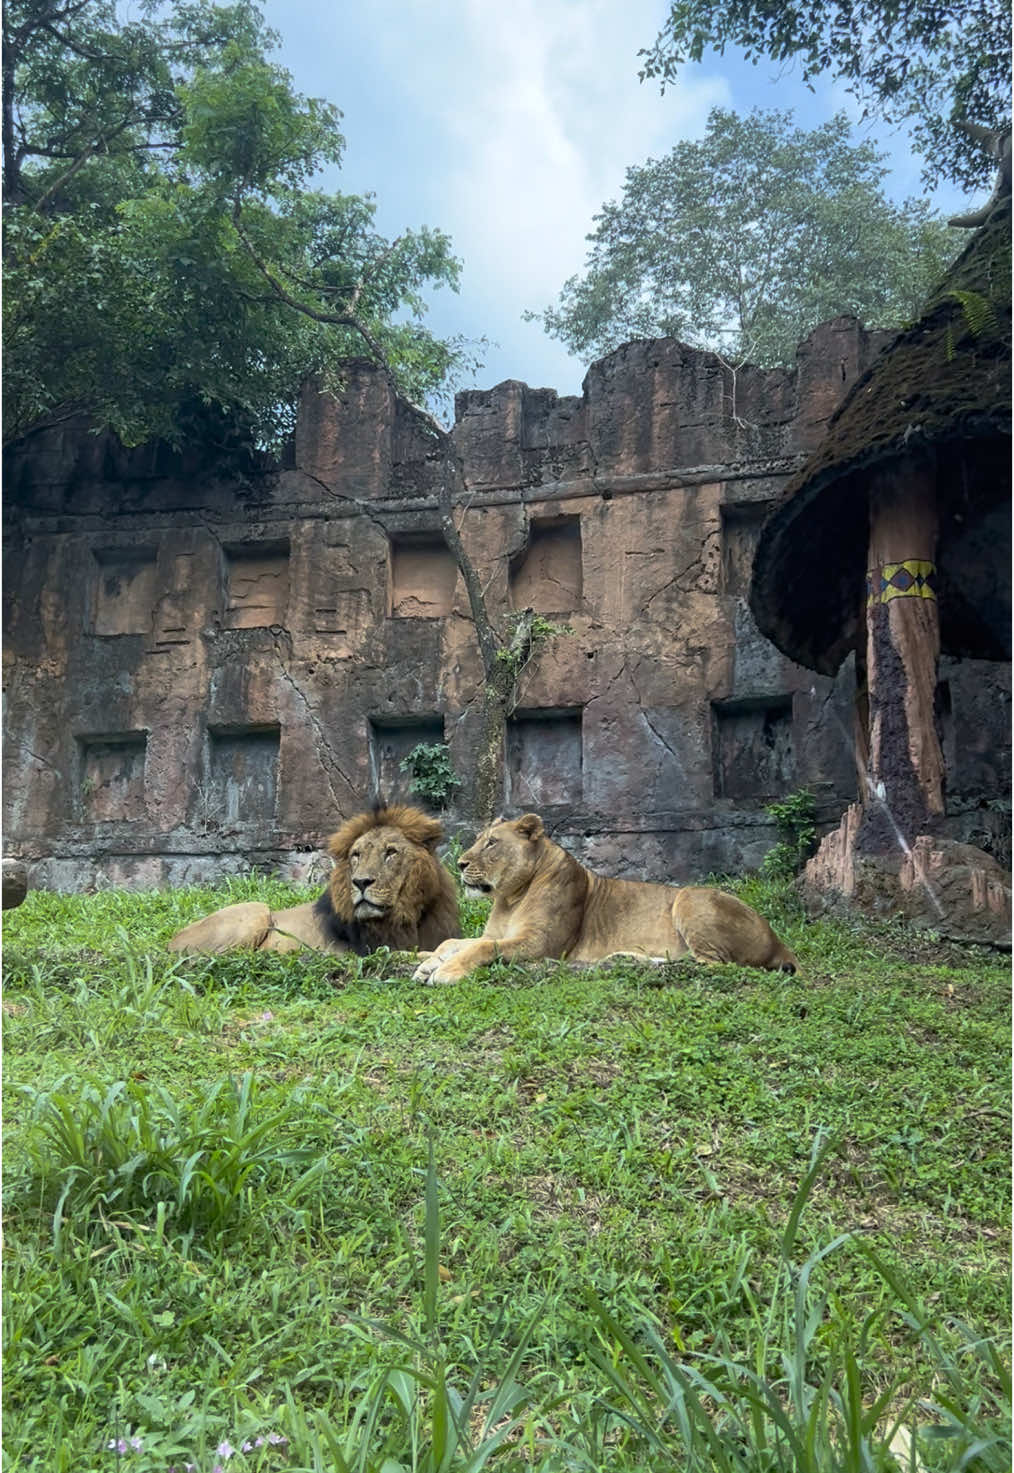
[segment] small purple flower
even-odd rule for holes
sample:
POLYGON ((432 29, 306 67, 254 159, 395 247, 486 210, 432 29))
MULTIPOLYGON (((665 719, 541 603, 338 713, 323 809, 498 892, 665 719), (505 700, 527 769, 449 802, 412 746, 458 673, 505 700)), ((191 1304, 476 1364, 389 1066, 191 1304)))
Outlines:
POLYGON ((216 1452, 224 1461, 228 1461, 233 1455, 236 1450, 226 1438, 216 1447, 216 1452))
POLYGON ((273 1432, 268 1433, 267 1441, 272 1445, 284 1445, 288 1439, 283 1435, 273 1432))
POLYGON ((129 1445, 125 1439, 121 1438, 111 1439, 107 1444, 108 1450, 114 1450, 117 1454, 122 1455, 128 1451, 129 1445))
POLYGON ((266 1010, 261 1013, 260 1017, 262 1022, 268 1022, 273 1020, 273 1012, 269 1010, 266 1010))
POLYGON ((130 1440, 130 1447, 135 1451, 140 1453, 143 1449, 143 1444, 141 1438, 135 1435, 130 1440))

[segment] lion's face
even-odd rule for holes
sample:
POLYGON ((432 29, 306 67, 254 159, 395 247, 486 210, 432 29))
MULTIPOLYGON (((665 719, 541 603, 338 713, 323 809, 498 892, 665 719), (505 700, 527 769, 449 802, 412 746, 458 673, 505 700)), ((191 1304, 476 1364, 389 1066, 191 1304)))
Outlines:
POLYGON ((419 897, 421 866, 428 876, 434 861, 428 850, 423 851, 397 828, 380 827, 363 834, 355 843, 349 853, 349 871, 353 916, 359 921, 401 916, 415 908, 414 903, 406 906, 405 901, 415 902, 419 897))
POLYGON ((539 842, 543 835, 543 825, 536 815, 529 814, 512 821, 498 819, 479 834, 471 847, 460 857, 458 864, 463 882, 470 891, 487 896, 510 895, 526 888, 534 874, 540 851, 539 842))
POLYGON ((411 807, 392 806, 355 816, 332 837, 328 847, 336 862, 328 887, 334 912, 341 920, 367 926, 374 937, 380 936, 385 944, 401 929, 417 927, 421 916, 438 900, 450 900, 456 914, 453 882, 434 852, 443 832, 438 821, 411 807))

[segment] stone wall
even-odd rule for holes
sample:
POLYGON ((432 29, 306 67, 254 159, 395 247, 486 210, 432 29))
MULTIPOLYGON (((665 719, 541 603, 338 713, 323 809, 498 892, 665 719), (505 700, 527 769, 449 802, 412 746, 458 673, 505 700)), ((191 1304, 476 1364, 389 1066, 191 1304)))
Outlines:
MULTIPOLYGON (((178 456, 154 445, 131 451, 72 424, 37 435, 11 456, 6 469, 4 851, 29 861, 35 886, 183 884, 259 865, 306 874, 330 830, 376 795, 408 796, 400 761, 417 742, 447 740, 462 783, 447 827, 471 832, 470 785, 479 733, 481 669, 462 581, 438 531, 435 463, 381 374, 356 364, 338 401, 307 388, 292 445, 280 466, 226 473, 193 446, 178 456)), ((839 318, 802 344, 794 371, 729 371, 714 357, 669 340, 629 344, 590 368, 581 398, 511 382, 459 395, 454 433, 467 475, 461 535, 479 571, 494 620, 528 607, 568 626, 527 670, 507 736, 506 811, 540 810, 552 832, 589 864, 618 874, 677 880, 755 866, 775 838, 763 805, 805 784, 817 793, 827 827, 855 796, 850 664, 832 681, 792 665, 758 634, 745 601, 751 556, 762 516, 882 340, 839 318)), ((962 787, 969 805, 992 799, 993 775, 1009 756, 1009 669, 990 674, 1008 693, 1007 720, 976 714, 973 751, 958 733, 982 679, 951 663, 945 716, 975 775, 962 787)))

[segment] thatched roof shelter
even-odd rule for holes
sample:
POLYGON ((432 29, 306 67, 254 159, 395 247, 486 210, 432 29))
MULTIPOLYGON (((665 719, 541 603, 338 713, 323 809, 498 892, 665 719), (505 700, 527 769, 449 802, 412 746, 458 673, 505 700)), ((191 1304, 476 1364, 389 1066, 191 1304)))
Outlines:
POLYGON ((760 630, 797 663, 833 675, 849 651, 862 645, 869 532, 869 489, 872 478, 895 469, 904 477, 906 460, 935 467, 939 529, 936 577, 943 653, 1009 660, 1011 652, 1011 218, 1009 197, 995 206, 930 300, 919 322, 901 332, 857 382, 830 422, 824 443, 789 484, 763 529, 754 563, 750 603, 760 630))

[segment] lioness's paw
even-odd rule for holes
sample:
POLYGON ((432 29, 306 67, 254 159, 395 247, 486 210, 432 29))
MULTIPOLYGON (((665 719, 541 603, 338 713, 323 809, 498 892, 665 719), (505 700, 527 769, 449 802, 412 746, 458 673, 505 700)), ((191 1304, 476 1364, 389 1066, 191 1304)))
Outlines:
POLYGON ((440 958, 434 951, 426 955, 419 963, 412 975, 412 980, 419 981, 427 981, 431 974, 440 966, 440 958))
POLYGON ((428 986, 443 985, 456 983, 466 976, 469 969, 451 957, 441 962, 424 976, 419 976, 420 968, 415 975, 428 986))
POLYGON ((413 975, 413 979, 429 985, 437 985, 459 981, 470 969, 466 954, 472 943, 466 938, 454 938, 444 942, 434 951, 421 960, 413 975))

